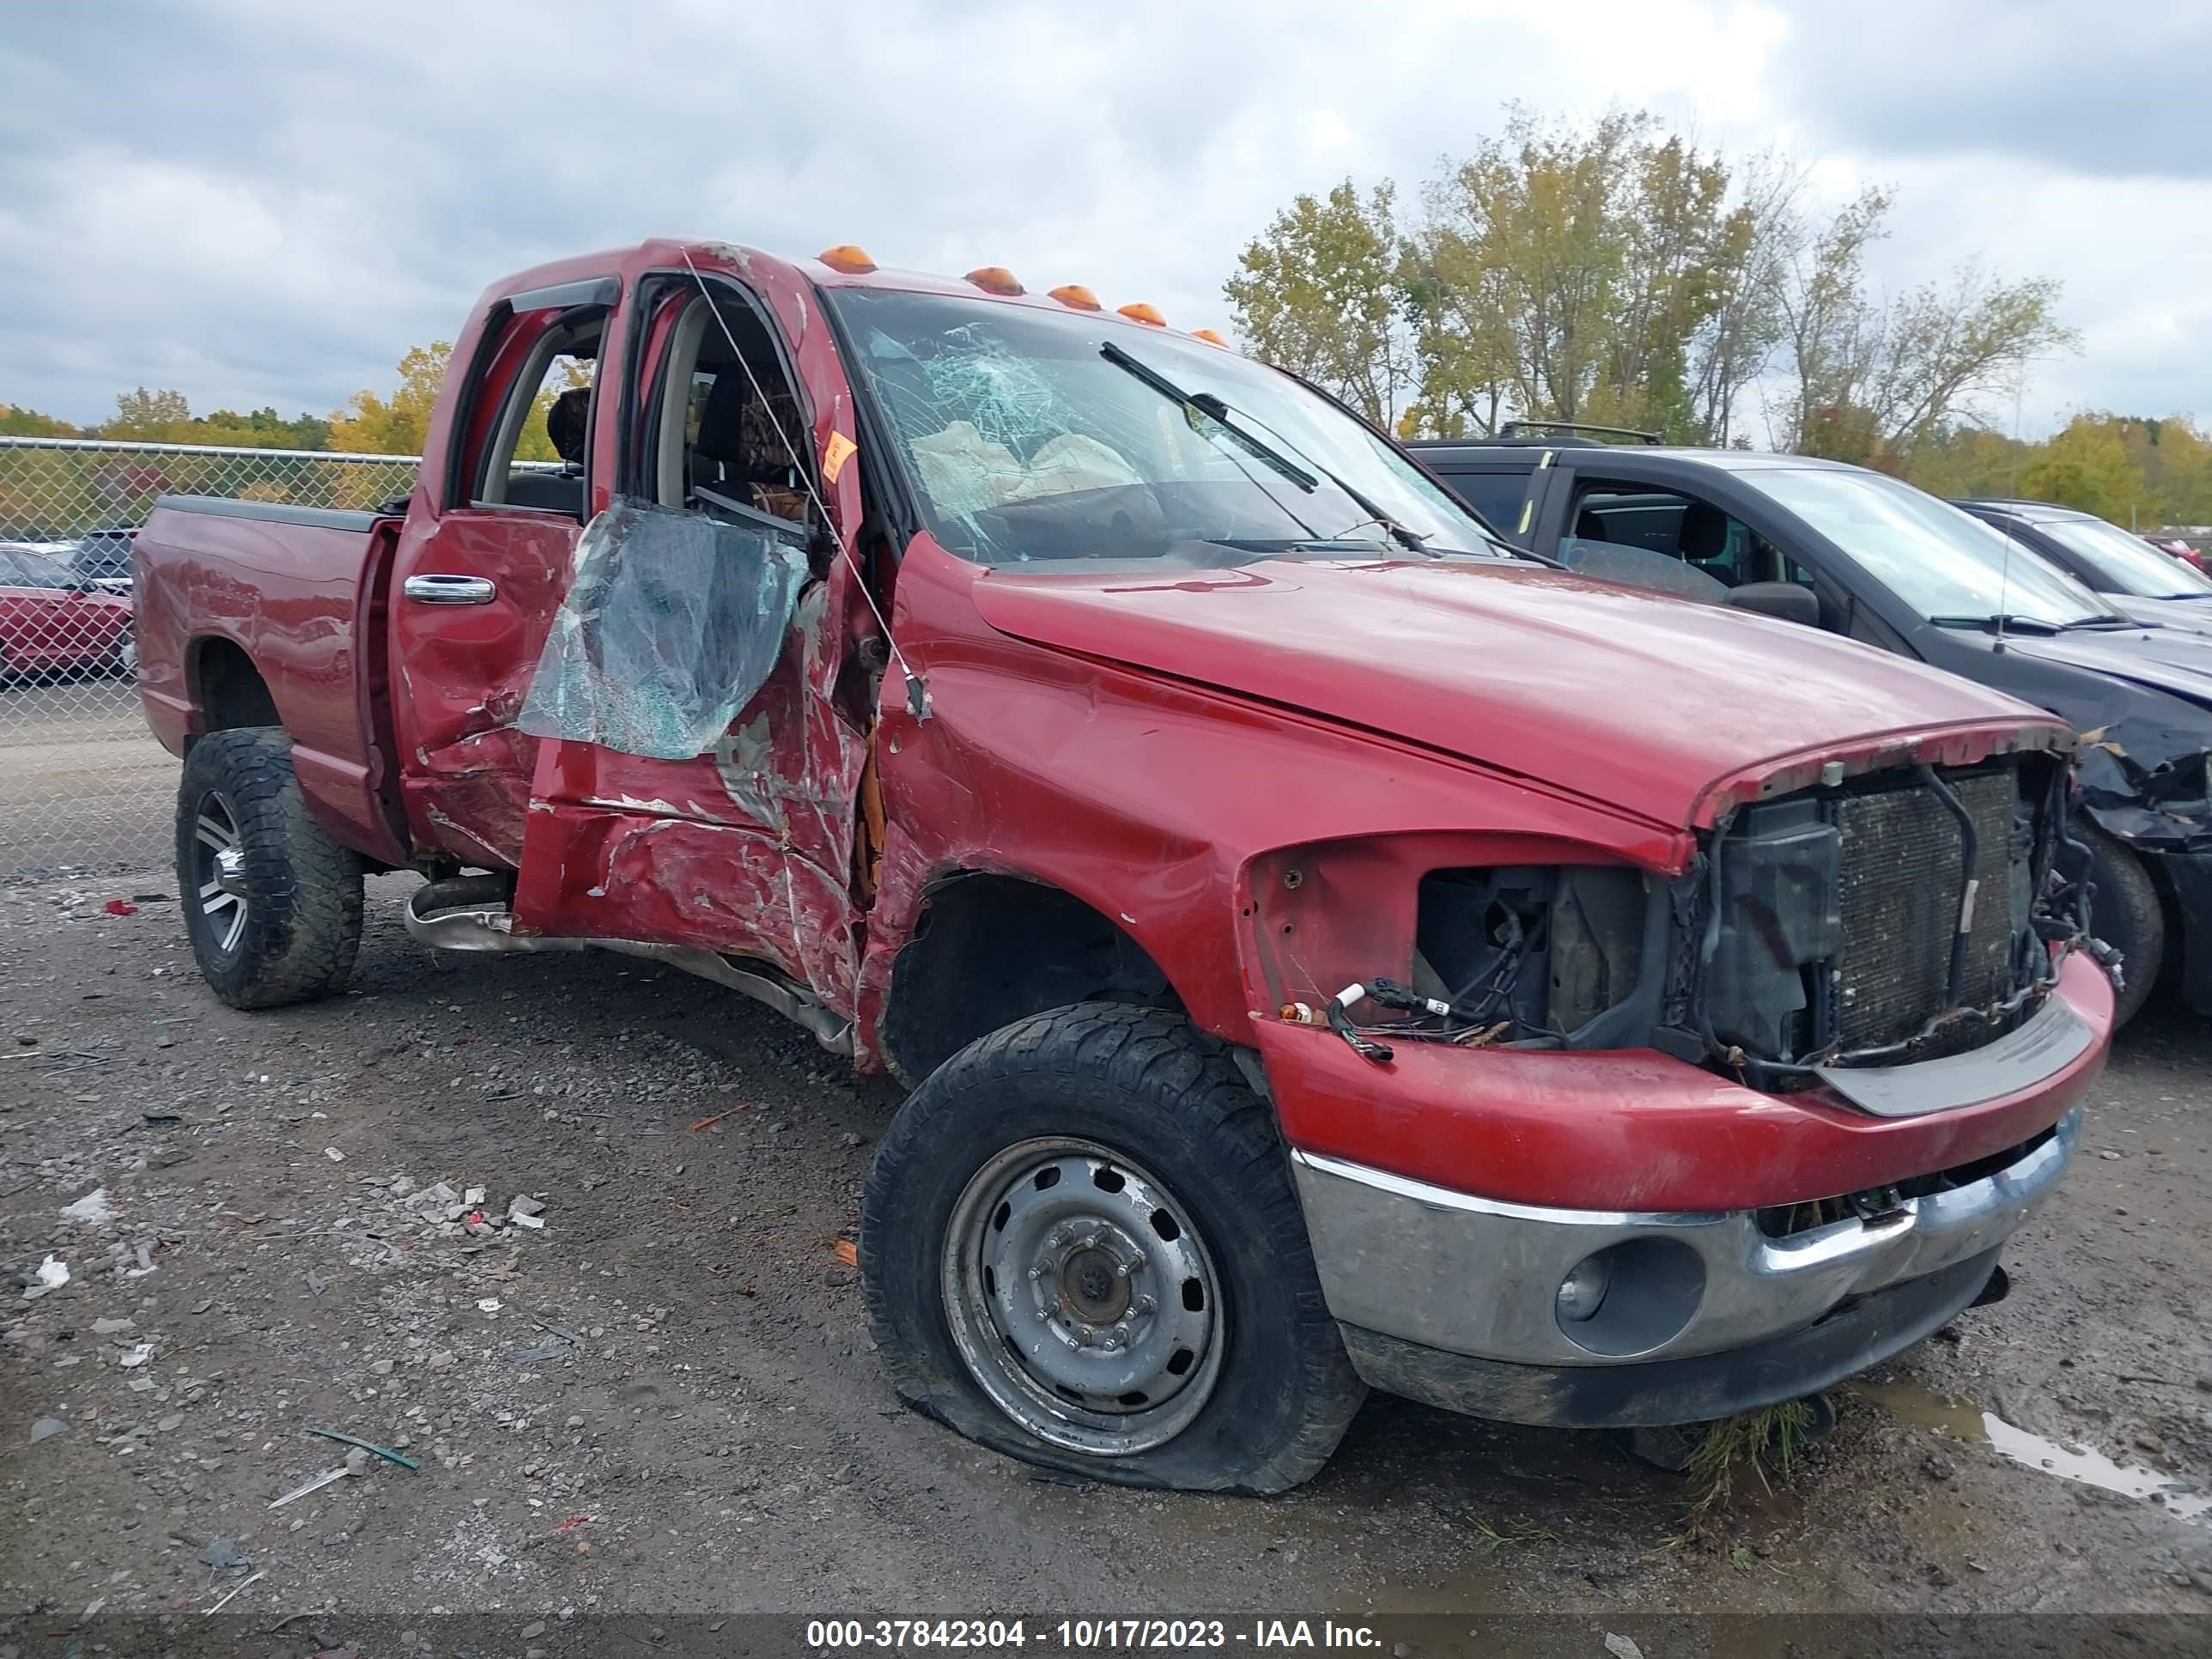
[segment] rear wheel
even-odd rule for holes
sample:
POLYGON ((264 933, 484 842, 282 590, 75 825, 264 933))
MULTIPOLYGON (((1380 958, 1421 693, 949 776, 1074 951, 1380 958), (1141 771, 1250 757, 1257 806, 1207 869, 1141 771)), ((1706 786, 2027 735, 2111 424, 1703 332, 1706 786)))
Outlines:
POLYGON ((878 1150, 865 1195, 860 1254, 872 1331, 898 1392, 908 1403, 986 1444, 1028 1461, 1122 1484, 1273 1493, 1307 1480, 1325 1463, 1364 1395, 1323 1303, 1291 1174, 1269 1108, 1248 1088, 1224 1047, 1175 1015, 1119 1005, 1085 1004, 1039 1015, 976 1041, 933 1073, 901 1109, 878 1150))
POLYGON ((178 877, 190 941, 204 976, 221 1000, 235 1008, 264 1008, 335 994, 343 988, 357 951, 362 923, 362 870, 357 855, 335 842, 308 814, 294 774, 289 738, 280 728, 243 728, 212 732, 194 744, 182 770, 177 823, 178 877))
POLYGON ((2127 1024, 2141 1010, 2159 979, 2166 941, 2165 917, 2159 896, 2139 856, 2130 848, 2093 824, 2075 823, 2071 833, 2091 849, 2089 878, 2095 889, 2091 903, 2091 931, 2120 954, 2122 973, 2115 1013, 2115 1030, 2127 1024))

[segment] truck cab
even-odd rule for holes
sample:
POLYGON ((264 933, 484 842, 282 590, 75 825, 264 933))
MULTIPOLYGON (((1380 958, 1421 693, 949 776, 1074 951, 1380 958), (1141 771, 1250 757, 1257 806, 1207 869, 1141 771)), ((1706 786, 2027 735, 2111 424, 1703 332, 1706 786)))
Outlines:
POLYGON ((793 261, 712 242, 658 241, 530 270, 487 289, 459 337, 411 497, 362 509, 170 499, 137 538, 143 700, 156 732, 183 757, 177 848, 193 950, 217 996, 259 1008, 338 990, 356 949, 363 874, 415 870, 408 927, 434 949, 611 951, 666 963, 781 1009, 863 1072, 887 1070, 913 1090, 881 1139, 863 1200, 860 1261, 878 1350, 901 1398, 984 1443, 1033 1461, 1128 1483, 1273 1492, 1317 1470, 1370 1386, 1510 1420, 1613 1429, 1700 1420, 1819 1390, 2002 1291, 1999 1252, 2064 1170, 2112 1025, 2111 986, 2081 947, 2081 851, 2065 828, 2072 736, 2031 707, 1842 639, 1582 579, 1506 544, 1387 438, 1304 383, 1071 283, 1038 294, 997 266, 956 280, 881 270, 855 246, 793 261), (541 421, 562 461, 516 459, 541 421))

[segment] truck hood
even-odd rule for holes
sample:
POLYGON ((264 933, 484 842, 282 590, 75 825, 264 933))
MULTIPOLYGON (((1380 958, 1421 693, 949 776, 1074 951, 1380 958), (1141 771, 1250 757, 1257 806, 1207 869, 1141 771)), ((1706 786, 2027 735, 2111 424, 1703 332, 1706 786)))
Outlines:
POLYGON ((973 590, 982 617, 1002 634, 1167 674, 1395 736, 1577 793, 1674 830, 1690 825, 1714 787, 1774 762, 1829 751, 1859 753, 1946 727, 2051 728, 2050 715, 1952 675, 1799 625, 1526 565, 1468 560, 1344 562, 1262 559, 1227 571, 1058 574, 994 568, 973 590))

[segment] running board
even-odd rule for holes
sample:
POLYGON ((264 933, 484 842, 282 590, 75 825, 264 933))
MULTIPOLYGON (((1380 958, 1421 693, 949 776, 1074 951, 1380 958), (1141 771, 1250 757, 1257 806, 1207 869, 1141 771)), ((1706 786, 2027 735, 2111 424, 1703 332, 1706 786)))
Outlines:
POLYGON ((821 1004, 808 989, 765 965, 745 966, 706 949, 618 939, 553 937, 514 933, 507 877, 480 874, 428 882, 409 895, 404 908, 404 926, 410 937, 432 949, 471 952, 565 952, 599 949, 664 963, 732 988, 779 1012, 806 1029, 830 1052, 849 1058, 854 1049, 852 1025, 821 1004))

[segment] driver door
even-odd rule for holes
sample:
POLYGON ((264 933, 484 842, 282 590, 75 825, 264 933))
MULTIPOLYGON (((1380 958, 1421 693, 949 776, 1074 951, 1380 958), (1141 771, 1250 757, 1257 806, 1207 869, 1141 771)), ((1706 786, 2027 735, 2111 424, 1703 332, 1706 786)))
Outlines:
MULTIPOLYGON (((824 396, 817 374, 838 374, 834 356, 802 382, 785 344, 793 318, 815 301, 794 276, 783 287, 756 263, 750 283, 714 270, 727 262, 709 247, 690 250, 704 281, 682 269, 639 271, 625 362, 624 429, 603 433, 617 457, 617 505, 595 523, 571 591, 600 595, 555 625, 573 627, 590 694, 569 701, 557 728, 538 740, 514 910, 517 926, 550 935, 672 944, 765 965, 849 1018, 856 963, 854 847, 858 784, 867 740, 835 696, 845 646, 843 565, 830 551, 857 526, 857 470, 823 483, 811 391, 824 396), (768 649, 727 653, 728 631, 748 614, 744 594, 700 597, 697 567, 663 550, 685 542, 685 522, 750 568, 787 560, 791 599, 768 649), (607 672, 617 629, 629 651, 642 638, 658 687, 675 684, 695 694, 682 753, 625 735, 668 710, 630 706, 641 690, 607 672), (735 663, 730 684, 758 686, 711 734, 696 723, 728 689, 699 671, 701 660, 735 663), (650 624, 655 611, 684 614, 659 634, 650 624), (617 515, 638 527, 616 538, 617 515)), ((850 393, 827 400, 850 417, 850 393)))

